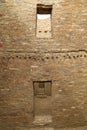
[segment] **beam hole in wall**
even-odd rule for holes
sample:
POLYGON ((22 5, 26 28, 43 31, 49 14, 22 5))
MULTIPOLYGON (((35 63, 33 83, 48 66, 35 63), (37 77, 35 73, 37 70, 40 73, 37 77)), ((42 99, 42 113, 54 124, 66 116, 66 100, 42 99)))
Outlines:
POLYGON ((39 31, 40 34, 42 31, 39 31))
POLYGON ((36 37, 39 38, 51 38, 52 36, 52 24, 51 26, 52 20, 52 5, 46 5, 38 4, 37 7, 37 18, 36 33, 36 37))

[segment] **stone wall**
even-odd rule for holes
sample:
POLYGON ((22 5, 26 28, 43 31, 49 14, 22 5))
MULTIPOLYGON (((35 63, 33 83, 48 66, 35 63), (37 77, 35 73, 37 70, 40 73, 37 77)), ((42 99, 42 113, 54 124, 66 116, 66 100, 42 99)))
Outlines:
POLYGON ((31 127, 32 125, 34 109, 33 102, 34 102, 33 97, 34 96, 33 91, 33 81, 45 81, 52 80, 52 108, 53 126, 56 127, 74 126, 78 126, 78 125, 82 126, 87 124, 87 104, 86 106, 87 98, 86 94, 87 92, 86 88, 87 82, 86 84, 87 74, 87 61, 86 63, 87 57, 87 52, 81 51, 77 52, 72 52, 62 53, 64 52, 56 53, 44 53, 36 55, 37 54, 31 53, 11 53, 7 53, 2 56, 0 61, 1 63, 1 81, 0 79, 1 86, 0 93, 1 99, 0 97, 1 109, 0 107, 1 114, 0 116, 2 120, 1 121, 1 126, 5 125, 6 126, 14 125, 19 126, 23 125, 31 127))
POLYGON ((45 81, 52 80, 52 115, 53 121, 51 125, 56 128, 59 127, 70 127, 83 126, 87 125, 87 91, 86 87, 87 83, 87 42, 86 44, 87 37, 86 35, 87 31, 87 27, 86 23, 87 17, 87 4, 86 0, 74 0, 70 1, 62 0, 59 1, 55 0, 39 0, 38 2, 34 0, 22 0, 21 2, 16 0, 6 0, 6 2, 1 1, 0 6, 0 130, 10 130, 14 129, 17 130, 16 127, 29 127, 29 128, 33 126, 34 112, 34 101, 33 96, 34 98, 33 87, 33 81, 45 81), (36 7, 37 3, 41 4, 53 5, 52 20, 52 38, 44 39, 36 38, 36 7))
POLYGON ((73 1, 65 0, 56 1, 58 0, 42 1, 41 0, 37 1, 34 0, 30 1, 26 0, 22 0, 21 2, 18 0, 10 0, 12 1, 7 0, 7 2, 5 3, 0 3, 0 33, 1 37, 0 39, 3 43, 3 46, 5 50, 9 49, 16 50, 25 50, 32 51, 57 50, 68 49, 66 50, 79 49, 85 49, 87 46, 86 42, 87 40, 86 32, 87 28, 86 22, 87 18, 87 4, 86 0, 76 0, 78 1, 72 0, 73 1), (53 38, 51 39, 40 39, 36 38, 36 10, 37 4, 41 4, 40 3, 44 4, 53 5, 52 16, 52 32, 53 38))

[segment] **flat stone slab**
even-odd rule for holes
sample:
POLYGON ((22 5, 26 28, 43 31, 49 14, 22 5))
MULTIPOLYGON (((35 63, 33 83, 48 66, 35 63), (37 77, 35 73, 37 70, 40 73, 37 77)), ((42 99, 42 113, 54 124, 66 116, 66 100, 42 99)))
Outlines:
POLYGON ((48 127, 44 128, 32 128, 29 130, 54 130, 54 128, 48 127))
POLYGON ((48 115, 46 116, 35 116, 35 118, 33 124, 36 125, 45 125, 51 123, 52 123, 52 116, 48 115))

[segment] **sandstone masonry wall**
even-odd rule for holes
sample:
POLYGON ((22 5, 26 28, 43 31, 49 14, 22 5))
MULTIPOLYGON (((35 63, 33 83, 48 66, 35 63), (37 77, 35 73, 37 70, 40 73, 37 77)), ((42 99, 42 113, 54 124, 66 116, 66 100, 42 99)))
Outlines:
POLYGON ((18 127, 27 127, 29 128, 33 126, 34 112, 34 101, 33 96, 34 98, 33 87, 33 81, 45 81, 52 80, 52 113, 53 121, 51 125, 55 128, 62 127, 69 127, 86 126, 87 124, 87 88, 86 90, 87 84, 87 42, 86 44, 87 38, 87 23, 86 25, 87 17, 87 0, 71 0, 73 1, 65 0, 59 0, 61 1, 55 0, 37 0, 39 1, 33 0, 22 0, 21 2, 17 0, 7 0, 3 2, 3 0, 0 3, 0 130, 18 130, 18 127), (52 38, 44 39, 36 38, 36 8, 37 4, 53 5, 52 18, 52 38))

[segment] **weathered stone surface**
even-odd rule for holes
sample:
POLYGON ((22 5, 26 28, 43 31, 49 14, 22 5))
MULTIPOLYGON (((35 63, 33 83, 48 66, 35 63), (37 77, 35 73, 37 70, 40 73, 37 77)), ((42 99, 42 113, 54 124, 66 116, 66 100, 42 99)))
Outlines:
MULTIPOLYGON (((27 130, 25 129, 35 127, 33 123, 35 114, 34 98, 33 81, 52 81, 52 95, 49 101, 51 105, 48 110, 51 111, 52 123, 47 125, 51 128, 55 128, 56 129, 60 127, 74 127, 83 126, 81 130, 83 129, 86 130, 87 122, 87 0, 59 0, 61 1, 55 0, 37 0, 39 1, 33 0, 21 0, 23 1, 15 0, 7 0, 5 1, 1 0, 0 5, 0 130, 16 130, 23 127, 23 130, 27 130), (36 8, 37 4, 53 5, 52 16, 52 38, 45 39, 45 38, 38 39, 36 36, 36 8)), ((47 104, 47 101, 44 105, 44 108, 47 104)))

